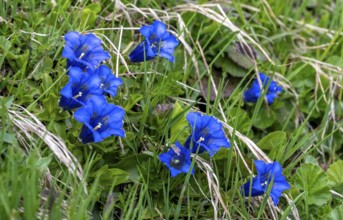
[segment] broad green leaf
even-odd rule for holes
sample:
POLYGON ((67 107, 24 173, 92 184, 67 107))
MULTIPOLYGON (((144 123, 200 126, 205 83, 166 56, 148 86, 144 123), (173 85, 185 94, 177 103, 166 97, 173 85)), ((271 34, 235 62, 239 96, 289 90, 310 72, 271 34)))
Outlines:
POLYGON ((276 149, 280 147, 284 144, 287 139, 286 133, 282 131, 277 131, 270 133, 261 139, 257 144, 262 150, 268 150, 270 151, 276 148, 276 149))
POLYGON ((305 163, 315 164, 313 165, 319 165, 318 161, 317 160, 314 156, 310 155, 306 155, 305 159, 304 157, 305 163))
POLYGON ((270 151, 269 152, 269 157, 274 160, 285 155, 281 155, 280 152, 282 152, 282 148, 285 143, 286 143, 287 139, 287 137, 286 132, 280 131, 276 131, 271 133, 261 139, 257 144, 262 150, 270 151))
POLYGON ((235 107, 231 108, 228 114, 229 117, 227 118, 229 119, 228 123, 234 128, 239 131, 244 133, 248 131, 250 123, 250 119, 247 112, 240 108, 236 108, 235 107))
POLYGON ((328 179, 326 173, 324 173, 320 167, 313 164, 302 164, 296 171, 294 179, 294 183, 299 190, 305 192, 305 199, 309 205, 313 204, 319 206, 326 204, 330 200, 331 196, 330 189, 328 185, 328 179))
POLYGON ((14 96, 11 96, 7 97, 4 99, 5 103, 5 106, 8 110, 12 104, 14 100, 14 96))
POLYGON ((186 140, 187 138, 190 134, 187 129, 188 125, 188 123, 186 119, 187 118, 182 115, 184 114, 183 112, 184 110, 178 102, 176 102, 174 106, 174 108, 172 112, 172 118, 175 119, 178 117, 182 117, 172 126, 170 131, 171 135, 170 139, 172 143, 176 141, 179 141, 182 145, 186 140))
POLYGON ((101 11, 101 5, 98 3, 92 3, 84 8, 81 13, 80 20, 81 18, 81 26, 84 27, 93 27, 97 18, 97 14, 101 11))
POLYGON ((249 69, 253 67, 256 60, 257 55, 255 49, 249 45, 241 42, 235 42, 235 43, 229 46, 228 54, 231 59, 232 60, 237 64, 243 68, 248 70, 249 69))
POLYGON ((222 68, 223 72, 226 72, 235 77, 244 77, 249 71, 244 69, 229 58, 222 58, 220 62, 219 60, 220 65, 222 68))
POLYGON ((333 55, 334 56, 330 56, 327 60, 328 63, 338 66, 342 68, 343 68, 343 58, 341 56, 333 55))
POLYGON ((44 57, 37 65, 37 67, 33 72, 33 74, 32 74, 35 80, 39 80, 39 79, 44 77, 43 75, 47 74, 51 72, 53 67, 53 61, 52 59, 48 57, 44 57))
POLYGON ((52 130, 54 134, 56 134, 64 140, 67 138, 66 131, 66 127, 65 123, 62 123, 54 122, 52 125, 51 131, 52 130))
POLYGON ((51 114, 57 110, 58 110, 58 101, 59 97, 58 97, 52 93, 50 93, 48 97, 42 101, 44 108, 45 112, 46 111, 50 114, 51 114))
POLYGON ((50 163, 52 159, 52 157, 41 157, 43 158, 39 158, 36 162, 36 168, 42 172, 48 168, 48 166, 50 163))
POLYGON ((90 176, 94 177, 98 175, 100 175, 100 184, 105 187, 109 187, 118 185, 125 182, 129 179, 129 173, 117 168, 108 168, 108 165, 105 165, 99 169, 94 173, 90 176))
POLYGON ((1 68, 5 58, 11 46, 11 42, 4 37, 5 36, 0 36, 0 55, 1 53, 0 62, 0 68, 1 68))
POLYGON ((125 158, 124 158, 116 164, 115 163, 114 167, 123 170, 129 174, 129 179, 132 181, 139 181, 140 177, 141 177, 139 173, 138 167, 140 163, 144 163, 143 162, 148 160, 152 156, 145 154, 140 154, 136 155, 132 155, 125 158))
POLYGON ((341 184, 343 184, 343 160, 339 160, 332 164, 330 166, 327 171, 328 179, 328 183, 329 185, 335 187, 333 186, 338 186, 341 184))
POLYGON ((29 50, 26 50, 23 54, 17 55, 11 54, 9 51, 7 58, 8 58, 7 60, 11 67, 14 71, 14 72, 18 72, 20 71, 25 72, 26 70, 27 63, 29 58, 29 50))
POLYGON ((271 126, 274 122, 276 118, 275 112, 270 109, 268 111, 267 108, 263 105, 262 104, 261 108, 258 113, 256 118, 253 123, 253 125, 257 128, 261 129, 265 129, 271 126))
POLYGON ((4 37, 5 36, 0 36, 0 49, 1 49, 0 51, 4 51, 5 52, 9 50, 11 46, 11 42, 4 37))
POLYGON ((325 220, 342 220, 343 218, 343 204, 342 204, 338 206, 331 211, 330 215, 325 218, 325 220))
POLYGON ((15 135, 16 134, 10 133, 4 132, 6 133, 0 133, 0 145, 3 142, 11 144, 17 144, 17 139, 15 135))

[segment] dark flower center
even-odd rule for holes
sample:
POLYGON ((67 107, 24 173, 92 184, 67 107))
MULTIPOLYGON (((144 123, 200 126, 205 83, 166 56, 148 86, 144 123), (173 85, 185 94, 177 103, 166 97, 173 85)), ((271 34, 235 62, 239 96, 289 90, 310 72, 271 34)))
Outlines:
POLYGON ((158 37, 154 34, 151 34, 150 38, 149 36, 150 40, 154 40, 158 37))
POLYGON ((82 84, 80 85, 76 83, 75 82, 72 86, 72 94, 73 98, 80 100, 78 101, 82 101, 86 100, 86 98, 88 94, 89 90, 88 91, 88 86, 86 84, 82 84))
POLYGON ((182 155, 175 155, 171 158, 170 165, 173 167, 180 170, 184 165, 186 161, 185 162, 185 157, 182 155))
POLYGON ((210 140, 209 138, 210 136, 210 132, 209 128, 206 127, 202 129, 199 133, 199 137, 196 137, 195 141, 199 143, 203 143, 203 144, 207 145, 210 140))
POLYGON ((96 113, 93 113, 89 124, 93 127, 94 130, 100 133, 101 133, 106 130, 109 126, 108 121, 109 123, 110 117, 108 116, 100 116, 96 113))
POLYGON ((272 178, 271 174, 269 172, 267 173, 266 173, 260 177, 261 184, 261 188, 262 187, 264 191, 267 190, 268 187, 270 182, 271 182, 272 178))
POLYGON ((83 56, 87 53, 89 49, 87 45, 83 44, 81 45, 75 50, 75 54, 77 58, 81 59, 82 57, 83 56))

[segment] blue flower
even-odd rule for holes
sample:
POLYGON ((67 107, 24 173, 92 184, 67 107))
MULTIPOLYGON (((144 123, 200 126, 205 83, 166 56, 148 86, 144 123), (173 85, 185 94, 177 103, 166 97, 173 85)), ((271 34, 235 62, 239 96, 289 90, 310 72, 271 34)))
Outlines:
MULTIPOLYGON (((281 92, 282 91, 282 87, 277 85, 275 81, 271 80, 270 77, 265 76, 263 73, 259 73, 260 78, 263 86, 265 90, 270 83, 268 90, 266 94, 267 102, 268 104, 272 104, 277 96, 277 94, 281 92)), ((245 102, 257 102, 258 98, 262 95, 262 91, 261 90, 257 79, 256 78, 251 87, 251 88, 244 92, 244 96, 243 97, 245 102)))
POLYGON ((102 91, 100 87, 101 80, 98 75, 90 71, 83 72, 79 67, 71 67, 68 72, 69 80, 65 87, 61 89, 60 94, 62 95, 60 100, 59 105, 64 110, 70 110, 79 107, 83 105, 93 96, 98 95, 102 95, 102 91))
POLYGON ((222 125, 217 119, 212 116, 201 115, 200 113, 194 112, 190 112, 186 118, 192 128, 192 134, 188 138, 185 144, 185 147, 192 148, 192 153, 197 153, 195 152, 201 153, 205 151, 209 153, 211 157, 218 151, 219 151, 220 147, 224 147, 228 148, 230 147, 230 143, 223 130, 222 125))
POLYGON ((167 58, 170 62, 174 62, 174 58, 173 54, 174 52, 174 48, 178 46, 179 43, 175 36, 169 33, 166 28, 166 25, 160 21, 155 21, 149 26, 144 26, 140 28, 140 32, 146 39, 138 45, 129 55, 130 62, 142 62, 146 60, 150 60, 154 58, 159 55, 161 57, 167 58))
POLYGON ((112 135, 123 137, 125 136, 125 132, 122 127, 123 127, 123 120, 125 112, 122 108, 113 104, 109 104, 103 96, 94 96, 86 103, 88 104, 84 106, 75 111, 74 116, 79 122, 84 124, 80 133, 79 137, 82 143, 84 144, 92 142, 99 142, 108 137, 112 135))
POLYGON ((119 78, 115 77, 110 68, 104 65, 102 65, 94 71, 98 75, 101 81, 100 86, 104 93, 107 93, 114 97, 116 96, 118 87, 123 84, 123 81, 119 78))
MULTIPOLYGON (((191 165, 191 154, 190 150, 184 147, 178 142, 176 142, 174 147, 170 148, 168 152, 160 154, 158 157, 160 161, 166 165, 169 169, 171 173, 171 176, 174 177, 183 172, 184 173, 188 173, 190 169, 191 165)), ((190 173, 194 174, 194 167, 190 173)))
POLYGON ((254 161, 257 171, 257 176, 252 179, 252 183, 249 181, 243 185, 241 189, 244 196, 250 196, 250 184, 251 186, 251 196, 258 196, 262 195, 267 192, 268 188, 271 182, 273 184, 270 192, 270 196, 271 196, 275 206, 279 203, 279 197, 281 197, 283 191, 290 189, 290 186, 286 179, 282 174, 282 169, 281 165, 277 162, 270 163, 266 164, 264 161, 258 160, 254 161))
POLYGON ((101 61, 108 59, 110 57, 109 53, 105 51, 101 45, 102 41, 93 34, 89 34, 83 35, 76 32, 68 32, 64 37, 66 43, 62 55, 63 57, 68 59, 67 64, 67 68, 71 67, 69 66, 79 67, 83 70, 87 68, 95 69, 99 65, 101 61))

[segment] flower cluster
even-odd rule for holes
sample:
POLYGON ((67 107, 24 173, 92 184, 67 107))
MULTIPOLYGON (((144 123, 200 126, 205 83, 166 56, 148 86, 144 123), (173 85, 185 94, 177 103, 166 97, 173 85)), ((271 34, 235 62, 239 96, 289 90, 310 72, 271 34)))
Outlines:
MULTIPOLYGON (((68 32, 64 38, 66 42, 62 55, 67 61, 69 82, 60 90, 61 98, 58 105, 64 110, 75 110, 74 116, 77 121, 83 124, 79 137, 82 143, 100 142, 111 135, 124 137, 123 122, 125 111, 120 107, 107 102, 106 96, 116 97, 118 88, 124 83, 121 79, 116 77, 108 66, 100 64, 105 60, 110 58, 109 53, 101 46, 102 41, 93 34, 82 34, 75 32, 68 32)), ((230 148, 230 142, 225 133, 221 122, 214 117, 195 112, 189 112, 186 117, 191 129, 191 133, 182 146, 177 140, 168 151, 159 155, 158 159, 169 168, 172 177, 185 173, 195 174, 192 164, 192 155, 207 152, 211 158, 223 147, 230 148)), ((174 63, 174 49, 178 46, 179 42, 176 37, 168 32, 165 24, 159 21, 154 21, 151 25, 141 27, 140 32, 145 38, 129 55, 130 62, 141 62, 151 60, 158 56, 165 58, 174 63)), ((290 189, 290 185, 282 174, 282 166, 277 162, 267 164, 263 161, 256 160, 255 164, 258 174, 240 188, 243 196, 258 196, 268 193, 276 206, 283 191, 290 189)), ((283 90, 271 78, 259 73, 259 80, 255 79, 250 88, 244 92, 244 102, 255 102, 265 93, 267 104, 272 104, 277 96, 283 90)))
POLYGON ((160 21, 155 21, 149 26, 144 26, 140 28, 140 32, 146 39, 140 43, 129 55, 130 62, 141 62, 150 60, 158 56, 166 58, 171 62, 174 62, 174 58, 173 54, 174 52, 174 48, 178 46, 179 42, 174 35, 170 34, 167 30, 166 25, 160 21))
MULTIPOLYGON (((220 147, 230 148, 230 143, 223 130, 222 125, 217 119, 212 116, 203 115, 196 112, 189 112, 186 118, 192 129, 192 133, 188 138, 183 146, 178 142, 165 153, 160 154, 158 158, 163 163, 169 168, 172 178, 182 173, 189 173, 194 174, 194 168, 191 169, 192 160, 191 159, 191 153, 198 153, 207 152, 212 157, 215 153, 219 151, 220 147)), ((246 183, 241 187, 241 191, 244 196, 259 196, 268 192, 268 187, 271 187, 270 194, 275 206, 278 204, 279 199, 284 191, 291 188, 286 179, 282 174, 282 166, 277 162, 267 164, 263 161, 256 160, 255 163, 258 175, 246 183)))
MULTIPOLYGON (((263 73, 259 73, 259 76, 262 82, 263 89, 267 89, 266 98, 268 104, 272 104, 277 96, 282 91, 282 87, 278 86, 275 81, 272 80, 263 73)), ((263 93, 259 84, 258 79, 255 79, 251 87, 246 91, 244 93, 243 97, 245 102, 256 102, 263 93)))
POLYGON ((262 195, 267 192, 269 187, 271 187, 270 194, 275 206, 279 203, 279 197, 281 197, 283 191, 290 189, 290 186, 286 179, 282 174, 282 169, 281 165, 277 162, 270 163, 266 164, 264 161, 256 160, 254 161, 257 172, 257 176, 252 179, 252 181, 248 181, 242 186, 241 191, 244 196, 253 196, 253 197, 262 195))
POLYGON ((123 129, 123 120, 125 112, 121 107, 106 102, 106 94, 115 97, 119 86, 123 84, 122 80, 114 75, 109 67, 104 65, 99 64, 110 57, 109 53, 103 49, 101 40, 92 34, 82 34, 75 32, 68 32, 64 38, 66 42, 62 55, 63 57, 67 58, 67 65, 69 80, 67 84, 60 90, 61 98, 58 105, 64 110, 73 110, 79 108, 75 111, 74 116, 83 126, 79 137, 82 143, 99 142, 112 135, 124 137, 126 132, 123 129))
MULTIPOLYGON (((183 148, 177 141, 175 145, 178 148, 171 148, 167 153, 163 153, 159 155, 159 159, 169 168, 173 177, 183 172, 187 174, 190 169, 191 165, 191 153, 197 153, 208 152, 211 158, 221 147, 230 148, 230 143, 225 134, 223 130, 222 125, 216 118, 212 116, 202 115, 197 112, 189 112, 186 118, 191 127, 192 132, 186 141, 183 148)), ((193 175, 194 170, 190 171, 193 175)))

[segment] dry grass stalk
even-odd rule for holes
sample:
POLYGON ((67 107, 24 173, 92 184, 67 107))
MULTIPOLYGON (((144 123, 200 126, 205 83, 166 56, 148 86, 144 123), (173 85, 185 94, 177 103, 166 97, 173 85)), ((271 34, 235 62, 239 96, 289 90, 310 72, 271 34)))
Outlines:
POLYGON ((211 198, 211 202, 214 209, 214 219, 218 219, 218 203, 220 203, 225 212, 229 219, 231 219, 230 214, 221 196, 220 189, 219 181, 217 177, 212 169, 210 164, 202 158, 195 155, 192 155, 192 156, 200 169, 206 173, 209 189, 211 198))
MULTIPOLYGON (((36 137, 33 135, 36 135, 43 140, 50 149, 62 164, 64 164, 72 174, 76 174, 79 179, 83 182, 83 171, 81 166, 71 152, 67 148, 67 147, 61 138, 55 135, 48 131, 46 127, 32 114, 24 108, 18 105, 13 105, 13 107, 8 110, 9 116, 13 124, 19 129, 16 133, 19 140, 27 146, 26 138, 30 141, 34 141, 36 137), (25 134, 25 139, 22 135, 21 132, 25 134)), ((85 185, 82 186, 87 193, 87 189, 85 185)))
POLYGON ((263 48, 251 37, 242 30, 232 23, 231 21, 226 15, 223 9, 220 4, 206 5, 202 5, 186 4, 184 5, 180 5, 175 7, 171 9, 171 11, 182 12, 192 12, 199 13, 214 21, 215 21, 224 26, 228 28, 233 32, 237 32, 237 37, 239 41, 245 44, 247 44, 246 39, 250 41, 253 44, 260 50, 270 63, 275 64, 263 48), (209 6, 216 7, 221 12, 219 13, 217 12, 209 7, 209 6))

